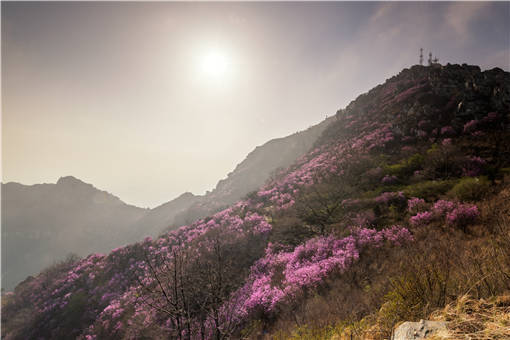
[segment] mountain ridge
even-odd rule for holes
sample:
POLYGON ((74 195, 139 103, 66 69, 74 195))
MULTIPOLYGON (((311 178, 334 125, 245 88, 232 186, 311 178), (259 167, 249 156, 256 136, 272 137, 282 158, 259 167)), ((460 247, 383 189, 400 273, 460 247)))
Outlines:
POLYGON ((33 275, 54 261, 63 260, 70 252, 82 256, 94 252, 107 252, 114 248, 140 240, 147 236, 156 236, 169 227, 173 228, 187 223, 191 220, 214 212, 238 199, 265 181, 271 172, 290 163, 293 157, 297 157, 305 153, 319 133, 327 126, 328 120, 304 131, 287 136, 271 140, 257 147, 206 195, 197 195, 187 192, 152 209, 138 207, 123 201, 118 197, 70 175, 60 177, 55 183, 47 183, 27 185, 15 182, 2 183, 2 288, 11 289, 27 275, 33 275), (82 232, 97 235, 84 242, 78 241, 82 232), (74 240, 68 231, 66 237, 58 230, 59 226, 64 230, 76 230, 74 240), (286 150, 293 150, 284 159, 277 156, 286 150), (119 216, 120 223, 115 221, 115 214, 126 214, 126 218, 119 216), (258 155, 256 162, 251 161, 253 152, 258 155), (46 236, 41 240, 41 230, 45 230, 46 236), (34 245, 38 242, 48 245, 41 249, 42 245, 34 245), (9 268, 17 268, 17 272, 11 272, 9 268), (251 178, 248 185, 244 183, 247 178, 251 178), (113 209, 110 213, 104 209, 113 209), (74 216, 67 216, 72 211, 74 216), (238 172, 241 167, 244 173, 238 172), (226 190, 234 188, 233 192, 226 190), (29 270, 22 269, 28 266, 29 270))

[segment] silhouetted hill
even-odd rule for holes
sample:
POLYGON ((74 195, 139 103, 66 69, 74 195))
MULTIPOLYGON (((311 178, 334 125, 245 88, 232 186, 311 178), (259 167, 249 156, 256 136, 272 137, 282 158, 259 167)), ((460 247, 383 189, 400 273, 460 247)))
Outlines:
POLYGON ((2 184, 2 218, 2 288, 11 289, 28 275, 36 274, 43 268, 72 253, 82 256, 94 252, 107 252, 116 247, 137 240, 127 237, 134 222, 146 214, 146 210, 126 204, 116 197, 98 189, 71 176, 61 178, 54 184, 24 185, 17 183, 2 184))
POLYGON ((141 239, 146 236, 156 236, 162 232, 166 228, 173 224, 175 219, 175 216, 186 211, 195 203, 203 200, 203 196, 194 195, 189 192, 187 192, 168 202, 147 211, 147 213, 144 217, 137 221, 136 226, 132 231, 133 233, 133 238, 137 239, 141 239))

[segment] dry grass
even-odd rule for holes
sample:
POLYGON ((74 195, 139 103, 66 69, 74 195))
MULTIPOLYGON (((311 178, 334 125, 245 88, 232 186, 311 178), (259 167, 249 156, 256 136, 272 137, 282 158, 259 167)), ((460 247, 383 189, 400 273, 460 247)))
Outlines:
POLYGON ((467 233, 440 227, 414 230, 416 241, 412 246, 393 249, 387 253, 380 249, 361 258, 357 265, 340 277, 329 280, 323 289, 307 296, 281 313, 266 338, 279 339, 341 340, 345 339, 386 340, 391 337, 392 332, 399 323, 429 318, 432 312, 435 319, 449 321, 448 333, 436 335, 436 339, 510 339, 510 177, 506 179, 492 195, 477 203, 481 213, 479 223, 470 227, 467 233))
POLYGON ((431 317, 432 319, 446 321, 448 330, 446 334, 435 335, 434 339, 469 339, 473 340, 498 339, 510 339, 510 295, 505 295, 491 298, 486 300, 482 299, 476 300, 464 295, 455 302, 447 305, 444 309, 434 312, 431 317))

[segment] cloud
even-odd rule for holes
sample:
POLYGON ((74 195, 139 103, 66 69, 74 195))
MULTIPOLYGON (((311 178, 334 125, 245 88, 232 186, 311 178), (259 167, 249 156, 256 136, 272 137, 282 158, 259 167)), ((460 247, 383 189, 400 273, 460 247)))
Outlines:
POLYGON ((378 9, 375 12, 370 19, 370 24, 375 24, 379 21, 389 16, 393 11, 396 7, 395 3, 391 2, 387 2, 389 3, 384 3, 379 5, 378 9))
POLYGON ((470 35, 472 22, 481 15, 485 13, 485 9, 491 4, 487 2, 457 2, 449 5, 444 15, 444 19, 447 27, 452 30, 456 37, 458 42, 464 43, 468 40, 470 35))

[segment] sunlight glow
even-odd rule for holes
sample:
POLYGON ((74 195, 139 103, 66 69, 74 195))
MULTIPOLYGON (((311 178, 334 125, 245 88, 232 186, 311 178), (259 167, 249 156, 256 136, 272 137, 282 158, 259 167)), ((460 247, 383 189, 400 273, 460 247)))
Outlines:
POLYGON ((201 57, 200 63, 200 67, 203 73, 211 77, 223 77, 228 70, 229 66, 229 60, 225 54, 218 50, 214 50, 208 52, 201 57))

